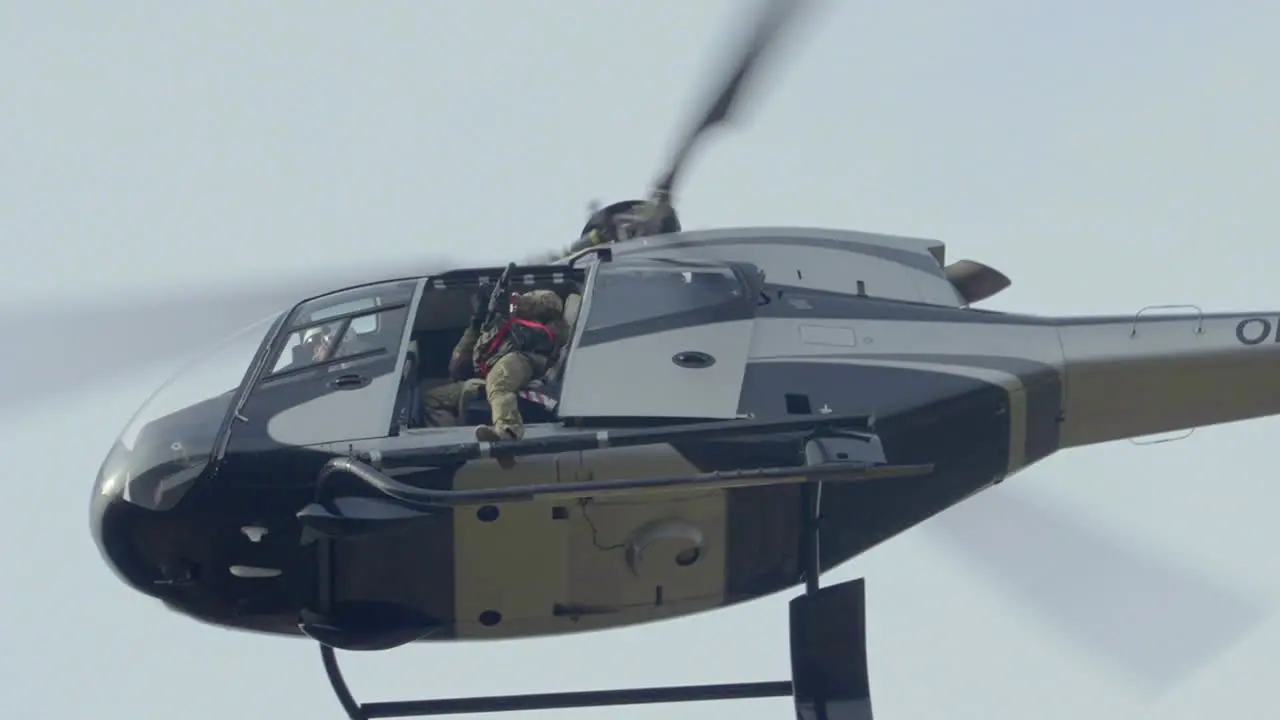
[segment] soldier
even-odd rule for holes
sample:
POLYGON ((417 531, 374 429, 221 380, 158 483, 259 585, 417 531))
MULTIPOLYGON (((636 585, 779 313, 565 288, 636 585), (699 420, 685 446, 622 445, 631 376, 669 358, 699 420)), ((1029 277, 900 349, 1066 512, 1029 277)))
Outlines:
POLYGON ((455 425, 462 414, 461 405, 483 384, 492 415, 492 425, 477 427, 476 438, 483 441, 516 440, 523 437, 523 421, 518 408, 516 393, 530 382, 546 373, 552 358, 567 340, 568 328, 563 318, 563 302, 557 294, 548 290, 535 290, 522 294, 512 293, 510 316, 486 329, 487 306, 477 301, 470 325, 455 347, 450 363, 450 374, 454 382, 431 389, 423 397, 430 425, 443 426, 455 425))

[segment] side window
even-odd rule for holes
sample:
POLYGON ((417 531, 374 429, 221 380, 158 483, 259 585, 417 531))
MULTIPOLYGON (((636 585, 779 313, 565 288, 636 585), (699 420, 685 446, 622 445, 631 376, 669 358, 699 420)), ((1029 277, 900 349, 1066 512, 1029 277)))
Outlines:
POLYGON ((400 340, 399 330, 403 328, 406 309, 402 307, 395 310, 349 318, 328 323, 320 323, 291 332, 270 373, 274 374, 294 370, 313 365, 395 348, 400 340))
MULTIPOLYGON (((341 315, 358 312, 362 310, 376 310, 378 306, 378 297, 353 300, 337 304, 329 308, 317 311, 311 314, 310 320, 316 321, 341 315)), ((364 335, 378 331, 379 314, 370 314, 353 318, 351 325, 351 330, 356 333, 364 335)))
POLYGON ((742 284, 731 269, 719 267, 642 265, 638 266, 600 266, 592 290, 592 300, 587 312, 584 328, 587 332, 647 321, 678 314, 691 313, 722 305, 740 302, 744 296, 742 284))
POLYGON ((416 282, 399 282, 385 285, 349 290, 307 302, 295 309, 289 320, 286 339, 271 365, 267 378, 320 365, 327 365, 349 358, 357 358, 398 351, 416 282))

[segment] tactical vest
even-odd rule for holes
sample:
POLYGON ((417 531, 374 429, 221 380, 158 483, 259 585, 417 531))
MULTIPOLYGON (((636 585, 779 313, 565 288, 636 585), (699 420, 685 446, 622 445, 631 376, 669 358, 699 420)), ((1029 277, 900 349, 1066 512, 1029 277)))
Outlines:
MULTIPOLYGON (((486 377, 492 366, 491 361, 500 350, 513 325, 519 325, 529 329, 546 335, 548 342, 548 347, 554 347, 555 336, 552 330, 546 325, 533 321, 515 317, 509 317, 500 327, 476 358, 476 368, 478 377, 482 378, 486 377)), ((514 348, 517 352, 523 348, 514 348)))

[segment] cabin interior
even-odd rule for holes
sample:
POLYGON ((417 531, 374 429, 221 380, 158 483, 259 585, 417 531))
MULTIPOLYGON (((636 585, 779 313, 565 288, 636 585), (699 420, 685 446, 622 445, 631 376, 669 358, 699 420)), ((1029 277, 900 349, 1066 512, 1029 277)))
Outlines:
MULTIPOLYGON (((460 271, 431 279, 423 292, 409 340, 400 401, 400 424, 408 428, 425 427, 426 421, 421 399, 424 392, 436 386, 450 382, 448 367, 453 350, 469 323, 472 312, 472 299, 480 289, 482 281, 495 279, 500 270, 460 271)), ((518 268, 511 279, 511 292, 526 292, 536 289, 548 289, 558 293, 564 305, 564 318, 573 337, 582 301, 586 271, 557 265, 537 268, 518 268)), ((567 341, 560 354, 554 358, 546 374, 536 380, 531 388, 540 399, 520 398, 520 406, 525 422, 555 422, 554 405, 569 349, 567 341)), ((490 420, 487 401, 481 394, 467 405, 462 425, 487 424, 490 420)))

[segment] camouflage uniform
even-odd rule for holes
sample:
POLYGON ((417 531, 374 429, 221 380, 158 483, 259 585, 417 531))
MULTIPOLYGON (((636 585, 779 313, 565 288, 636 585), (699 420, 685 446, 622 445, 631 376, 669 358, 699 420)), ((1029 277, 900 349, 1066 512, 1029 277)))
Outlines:
POLYGON ((547 371, 553 357, 566 343, 569 330, 563 318, 563 302, 553 291, 535 290, 517 297, 511 319, 482 330, 473 326, 467 329, 455 347, 450 363, 450 373, 455 381, 428 391, 423 398, 431 425, 454 425, 463 414, 462 408, 483 385, 491 411, 493 425, 479 428, 476 436, 481 439, 519 439, 523 434, 523 421, 518 408, 516 392, 547 371), (534 325, 520 324, 522 320, 534 325))

